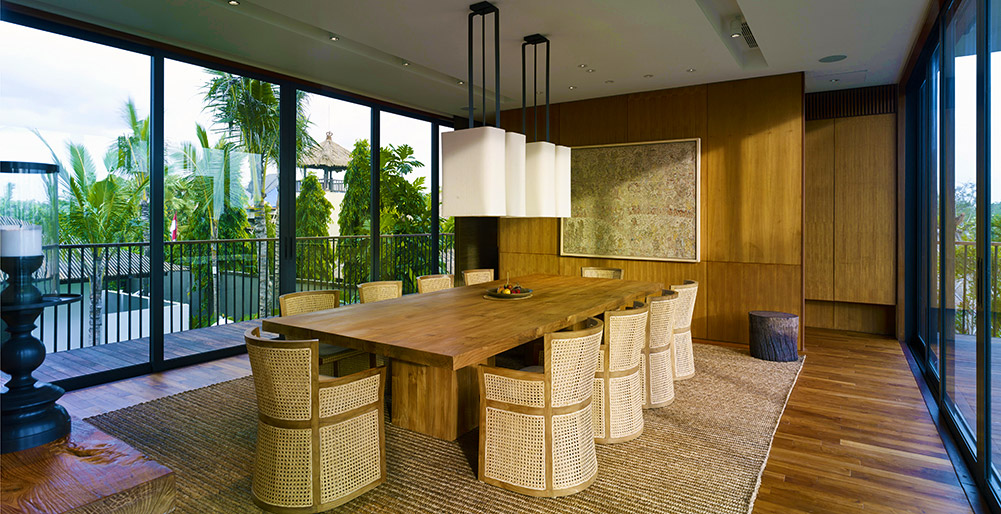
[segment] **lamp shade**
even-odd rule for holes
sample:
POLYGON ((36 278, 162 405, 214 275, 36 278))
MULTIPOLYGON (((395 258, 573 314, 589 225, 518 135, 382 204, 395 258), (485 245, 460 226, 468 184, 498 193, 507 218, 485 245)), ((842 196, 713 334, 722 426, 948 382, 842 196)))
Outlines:
POLYGON ((555 150, 556 146, 552 143, 541 141, 526 144, 526 215, 530 217, 555 217, 555 150))
POLYGON ((442 216, 504 216, 506 212, 506 140, 505 131, 496 127, 475 127, 441 134, 442 158, 442 216))
POLYGON ((506 208, 508 217, 526 217, 526 200, 525 196, 526 190, 525 182, 526 152, 526 135, 514 132, 506 132, 506 208))
POLYGON ((568 146, 555 146, 555 168, 554 172, 555 176, 554 182, 555 194, 555 216, 561 218, 566 218, 571 217, 571 197, 570 193, 571 175, 570 171, 571 157, 571 150, 568 146))

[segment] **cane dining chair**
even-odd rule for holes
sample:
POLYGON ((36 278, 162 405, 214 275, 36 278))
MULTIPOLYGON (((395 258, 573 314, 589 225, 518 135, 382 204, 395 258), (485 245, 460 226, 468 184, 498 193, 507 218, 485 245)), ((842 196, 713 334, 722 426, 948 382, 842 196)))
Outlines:
POLYGON ((441 274, 437 275, 427 275, 417 277, 417 285, 418 293, 428 293, 451 288, 453 287, 453 276, 446 274, 441 274))
POLYGON ((674 380, 685 380, 695 375, 695 367, 692 342, 691 326, 698 288, 698 282, 686 279, 682 285, 672 285, 671 289, 678 293, 678 304, 675 311, 673 335, 674 339, 671 352, 674 369, 674 380))
POLYGON ((586 278, 598 278, 621 279, 623 278, 623 270, 619 268, 605 267, 581 267, 581 277, 586 278))
POLYGON ((643 382, 640 370, 642 353, 646 340, 649 306, 642 302, 634 302, 632 308, 604 312, 604 342, 600 348, 599 359, 593 379, 593 426, 595 441, 601 445, 628 441, 640 436, 644 428, 643 411, 643 382))
POLYGON ((494 280, 494 269, 472 269, 462 271, 463 277, 463 281, 465 285, 474 285, 482 283, 489 282, 494 280))
POLYGON ((386 374, 385 367, 372 368, 343 378, 322 377, 318 372, 318 340, 273 340, 260 338, 259 327, 245 331, 245 340, 251 365, 259 413, 257 438, 251 492, 256 506, 271 512, 322 512, 343 504, 384 482, 386 477, 383 397, 386 374))
MULTIPOLYGON (((330 376, 340 376, 376 366, 376 360, 375 355, 360 351, 321 343, 319 347, 320 374, 330 376)), ((339 304, 339 290, 317 290, 284 294, 279 297, 280 312, 281 316, 289 316, 337 308, 339 304)))
POLYGON ((527 495, 546 497, 564 496, 584 490, 596 479, 597 467, 592 422, 593 373, 598 361, 598 350, 602 340, 603 324, 600 320, 589 318, 582 329, 549 333, 544 336, 544 358, 541 373, 485 366, 478 366, 480 398, 479 464, 478 475, 481 481, 527 495))
POLYGON ((662 290, 661 296, 648 296, 647 301, 649 308, 647 338, 641 356, 641 373, 643 384, 644 409, 665 407, 671 404, 675 397, 673 370, 673 363, 671 359, 671 349, 673 342, 673 323, 678 300, 678 293, 671 290, 662 290))
POLYGON ((359 298, 361 303, 370 303, 402 297, 402 281, 376 281, 358 284, 359 298))

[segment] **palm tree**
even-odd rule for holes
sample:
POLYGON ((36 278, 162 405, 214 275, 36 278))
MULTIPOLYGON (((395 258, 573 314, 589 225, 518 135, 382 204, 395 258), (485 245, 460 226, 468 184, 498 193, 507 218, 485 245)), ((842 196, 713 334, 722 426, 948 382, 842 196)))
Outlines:
MULTIPOLYGON (((280 147, 279 137, 280 113, 279 97, 276 85, 254 79, 211 70, 212 77, 205 86, 205 107, 213 112, 214 121, 224 127, 221 131, 225 140, 233 143, 247 152, 258 155, 257 161, 251 165, 251 184, 254 207, 254 236, 261 240, 275 230, 269 214, 270 206, 265 204, 267 167, 278 162, 280 147)), ((277 262, 275 245, 269 243, 258 245, 259 303, 259 316, 264 317, 271 313, 267 305, 268 296, 274 297, 274 285, 270 274, 271 263, 277 262)), ((306 131, 310 122, 305 112, 306 98, 304 91, 297 91, 296 102, 296 148, 297 154, 315 146, 316 142, 306 131)))
MULTIPOLYGON (((149 117, 140 120, 133 98, 129 98, 124 105, 122 112, 122 118, 125 122, 129 132, 119 137, 109 146, 105 159, 109 171, 118 173, 131 178, 141 184, 148 184, 150 165, 149 155, 150 151, 149 141, 150 129, 150 121, 149 117)), ((147 190, 144 186, 140 191, 140 209, 143 220, 149 222, 149 204, 147 190)))
MULTIPOLYGON (((147 225, 138 219, 140 191, 145 188, 145 183, 112 174, 101 180, 96 180, 96 170, 93 160, 84 146, 68 142, 67 146, 69 157, 69 166, 64 166, 53 151, 53 159, 66 174, 66 187, 63 198, 64 208, 60 209, 59 221, 62 239, 79 244, 124 243, 143 239, 147 225)), ((89 313, 89 324, 91 343, 96 344, 103 331, 105 267, 106 252, 92 246, 91 250, 92 266, 80 266, 90 274, 91 288, 91 299, 89 313)))

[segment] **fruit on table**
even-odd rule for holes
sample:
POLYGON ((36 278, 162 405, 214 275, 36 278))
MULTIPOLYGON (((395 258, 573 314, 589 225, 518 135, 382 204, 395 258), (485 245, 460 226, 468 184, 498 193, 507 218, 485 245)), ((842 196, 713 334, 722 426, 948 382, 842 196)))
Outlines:
POLYGON ((519 294, 523 292, 523 291, 519 283, 512 286, 511 284, 507 283, 497 288, 496 291, 497 294, 519 294))

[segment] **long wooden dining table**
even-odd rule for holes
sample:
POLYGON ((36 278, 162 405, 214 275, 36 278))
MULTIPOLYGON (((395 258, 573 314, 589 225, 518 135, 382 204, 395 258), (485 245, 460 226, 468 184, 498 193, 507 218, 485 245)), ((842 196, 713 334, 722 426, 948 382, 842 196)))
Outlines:
POLYGON ((393 424, 442 439, 453 440, 478 424, 478 386, 475 365, 492 362, 493 356, 609 310, 613 310, 661 291, 662 283, 535 274, 513 278, 511 282, 533 290, 532 296, 524 299, 493 299, 485 296, 485 290, 503 283, 498 281, 414 295, 373 303, 349 305, 329 310, 262 320, 263 331, 281 334, 290 339, 317 339, 321 342, 382 355, 390 359, 391 391, 391 418, 393 424))

